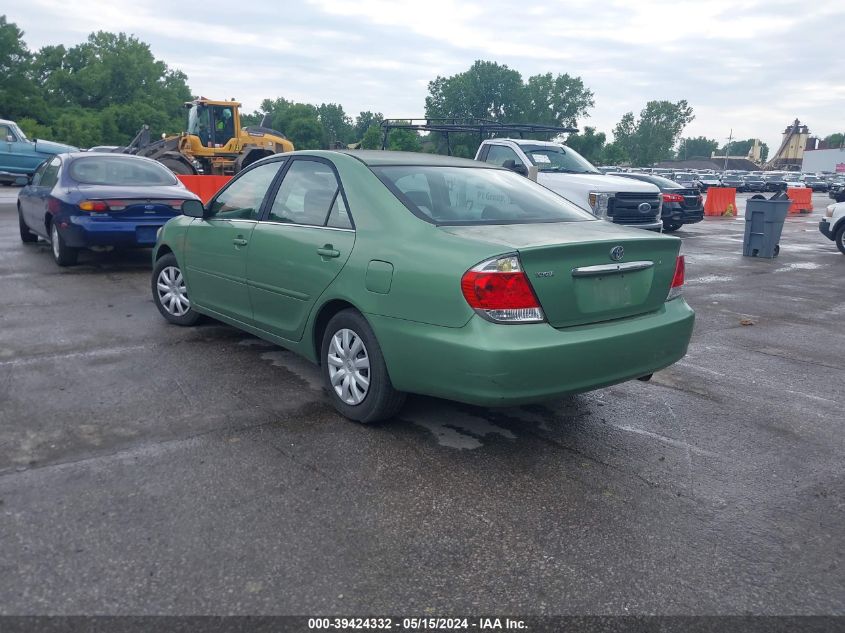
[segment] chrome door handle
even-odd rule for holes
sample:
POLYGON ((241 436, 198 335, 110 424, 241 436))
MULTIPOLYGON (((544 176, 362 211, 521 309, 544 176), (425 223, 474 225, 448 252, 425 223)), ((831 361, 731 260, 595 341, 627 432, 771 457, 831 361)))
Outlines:
POLYGON ((248 242, 246 239, 239 237, 233 239, 233 244, 237 246, 244 246, 248 244, 248 242))
POLYGON ((331 244, 327 244, 323 247, 317 248, 317 252, 321 257, 336 258, 340 256, 340 251, 334 249, 331 244))

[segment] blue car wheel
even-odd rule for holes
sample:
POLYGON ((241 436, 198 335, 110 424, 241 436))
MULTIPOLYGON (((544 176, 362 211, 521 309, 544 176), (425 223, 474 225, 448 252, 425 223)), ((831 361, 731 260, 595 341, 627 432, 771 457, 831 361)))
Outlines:
POLYGON ((56 224, 52 223, 50 228, 51 242, 51 248, 54 259, 57 264, 62 267, 71 266, 77 264, 79 249, 67 246, 58 229, 56 224))

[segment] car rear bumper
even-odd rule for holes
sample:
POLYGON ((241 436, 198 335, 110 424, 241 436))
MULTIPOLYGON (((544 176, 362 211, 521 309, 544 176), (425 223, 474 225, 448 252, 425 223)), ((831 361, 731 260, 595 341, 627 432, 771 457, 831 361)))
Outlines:
POLYGON ((393 384, 398 390, 435 396, 482 406, 509 406, 542 401, 568 394, 587 391, 645 376, 675 363, 685 355, 693 329, 694 313, 682 298, 665 303, 658 311, 637 317, 557 330, 547 324, 500 325, 491 323, 475 316, 462 328, 441 327, 374 315, 367 315, 379 340, 393 384))
POLYGON ((683 207, 678 203, 664 204, 663 211, 663 221, 669 223, 691 224, 702 221, 704 217, 704 208, 701 206, 695 208, 683 207))
POLYGON ((155 245, 157 232, 166 222, 170 218, 161 218, 139 221, 129 220, 109 221, 99 218, 93 218, 89 216, 72 216, 66 226, 60 225, 63 239, 68 246, 78 248, 97 246, 140 247, 151 247, 155 245))

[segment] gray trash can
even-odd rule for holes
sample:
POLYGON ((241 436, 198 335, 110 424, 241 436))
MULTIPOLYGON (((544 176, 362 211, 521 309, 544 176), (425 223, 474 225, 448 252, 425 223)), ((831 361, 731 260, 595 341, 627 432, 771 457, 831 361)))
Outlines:
POLYGON ((785 219, 788 213, 791 201, 780 193, 770 199, 766 199, 761 196, 755 196, 747 201, 745 213, 745 229, 743 247, 743 256, 772 258, 777 256, 779 252, 779 243, 785 219))

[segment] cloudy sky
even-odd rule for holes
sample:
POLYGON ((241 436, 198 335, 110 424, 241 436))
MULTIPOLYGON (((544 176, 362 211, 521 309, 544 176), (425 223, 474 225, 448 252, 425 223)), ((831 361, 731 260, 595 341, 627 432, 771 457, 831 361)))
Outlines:
POLYGON ((388 117, 423 116, 428 82, 438 75, 451 75, 467 69, 476 58, 500 62, 520 71, 524 77, 545 72, 578 74, 595 94, 596 108, 580 123, 609 132, 625 111, 639 112, 649 99, 688 100, 697 115, 683 135, 725 139, 732 127, 735 138, 758 137, 776 148, 783 128, 797 117, 819 136, 845 130, 845 87, 841 35, 845 19, 845 0, 544 0, 425 0, 277 0, 176 2, 172 0, 5 0, 3 12, 23 30, 31 50, 49 44, 76 45, 94 30, 125 31, 150 44, 155 56, 187 73, 192 91, 213 98, 238 98, 251 112, 263 98, 279 96, 308 103, 339 102, 352 116, 363 110, 381 111, 388 117))

